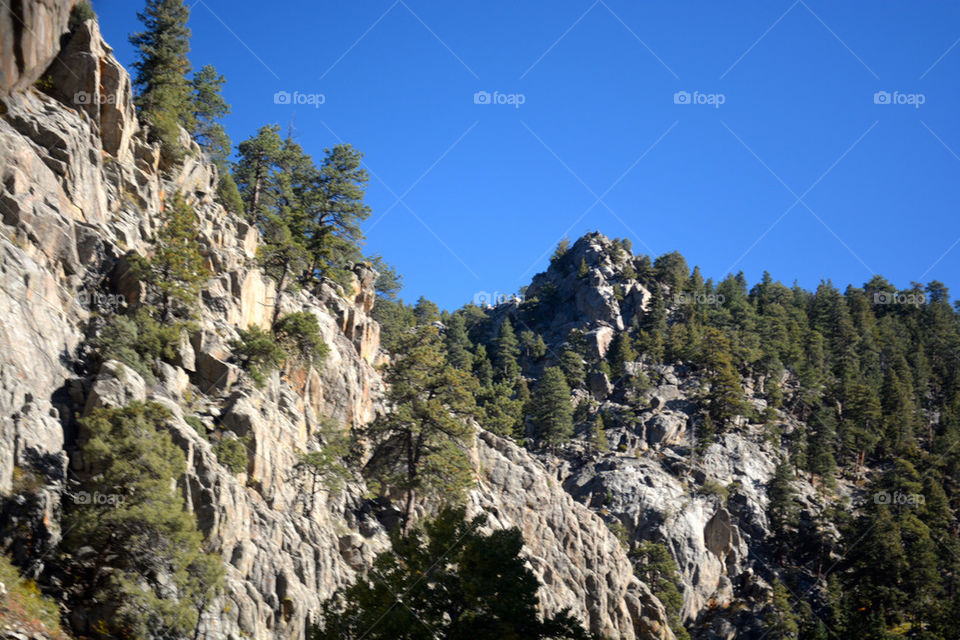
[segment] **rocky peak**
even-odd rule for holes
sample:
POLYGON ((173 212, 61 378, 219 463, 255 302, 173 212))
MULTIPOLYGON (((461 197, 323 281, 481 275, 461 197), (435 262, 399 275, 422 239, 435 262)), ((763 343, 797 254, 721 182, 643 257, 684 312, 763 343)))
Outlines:
POLYGON ((622 242, 613 240, 596 231, 582 236, 561 256, 552 259, 548 270, 535 276, 526 291, 526 308, 532 310, 531 321, 549 344, 558 344, 564 340, 571 329, 578 329, 587 333, 600 357, 605 355, 614 331, 621 331, 640 321, 647 308, 651 294, 638 279, 637 274, 640 262, 622 242))

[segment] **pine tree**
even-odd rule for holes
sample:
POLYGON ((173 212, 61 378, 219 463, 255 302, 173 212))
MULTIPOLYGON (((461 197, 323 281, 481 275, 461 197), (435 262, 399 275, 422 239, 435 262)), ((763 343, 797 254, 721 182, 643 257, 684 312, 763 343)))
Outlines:
POLYGON ((509 318, 505 318, 501 324, 496 342, 495 359, 496 371, 499 377, 508 381, 513 381, 519 376, 520 370, 517 360, 520 353, 519 344, 509 318))
POLYGON ((580 264, 578 268, 577 277, 581 279, 586 278, 589 274, 589 269, 587 265, 584 257, 582 257, 580 264))
POLYGON ((309 214, 307 233, 309 237, 307 247, 312 257, 311 274, 315 272, 334 277, 346 261, 354 257, 364 237, 359 225, 369 217, 371 210, 364 202, 365 189, 369 179, 368 173, 362 165, 363 154, 349 145, 342 144, 326 150, 326 155, 318 170, 311 186, 311 198, 306 207, 309 214))
POLYGON ((478 344, 475 350, 473 358, 473 372, 479 383, 483 387, 490 387, 493 383, 493 367, 487 354, 486 347, 482 344, 478 344))
POLYGON ((452 316, 447 324, 444 339, 447 352, 447 361, 455 368, 466 371, 471 370, 473 359, 470 352, 472 345, 467 334, 464 320, 461 314, 457 313, 452 316))
POLYGON ((525 357, 535 361, 544 357, 547 352, 547 347, 542 337, 530 330, 523 330, 520 335, 520 342, 523 354, 525 357))
POLYGON ((740 378, 733 365, 730 353, 730 342, 722 331, 711 327, 706 330, 704 338, 706 346, 705 360, 708 368, 708 378, 710 385, 710 390, 707 396, 711 417, 721 431, 735 416, 743 414, 747 409, 740 382, 740 378))
POLYGON ((293 235, 285 223, 275 216, 271 215, 263 223, 263 243, 258 247, 257 260, 266 275, 275 281, 276 287, 276 294, 273 302, 272 323, 276 323, 281 313, 283 297, 290 289, 295 277, 305 268, 309 258, 305 248, 293 235))
POLYGON ((193 110, 190 85, 187 79, 191 66, 188 58, 190 31, 187 26, 190 11, 181 0, 147 0, 145 11, 137 14, 146 29, 130 36, 130 41, 138 50, 138 58, 133 64, 135 73, 133 84, 137 92, 134 103, 151 128, 151 137, 161 142, 164 155, 169 162, 177 162, 183 157, 184 151, 179 142, 179 126, 183 125, 191 130, 193 110))
POLYGON ((367 466, 372 480, 383 492, 398 491, 403 497, 401 530, 408 533, 413 521, 418 496, 439 496, 445 499, 456 499, 473 479, 466 451, 473 439, 473 430, 466 421, 476 413, 475 398, 476 382, 468 373, 454 369, 445 361, 443 344, 435 327, 422 324, 415 332, 403 336, 386 376, 389 386, 386 398, 395 409, 378 417, 369 428, 370 436, 377 444, 373 457, 367 466))
POLYGON ((231 142, 221 122, 222 118, 230 112, 230 108, 222 96, 222 88, 226 80, 212 65, 204 65, 193 77, 191 83, 193 102, 192 135, 206 154, 216 165, 219 171, 217 193, 219 202, 229 211, 235 214, 240 214, 244 211, 243 203, 233 176, 229 171, 228 162, 231 151, 231 142))
POLYGON ((798 523, 797 518, 797 506, 795 502, 796 493, 792 486, 793 474, 790 463, 784 461, 777 466, 768 490, 769 501, 767 512, 781 558, 790 550, 793 532, 798 523))
POLYGON ((542 618, 538 611, 538 582, 522 555, 524 540, 519 529, 496 529, 487 534, 486 515, 467 521, 463 509, 445 509, 421 530, 416 530, 401 538, 395 536, 390 549, 378 555, 373 564, 373 578, 361 576, 357 583, 327 601, 322 610, 322 626, 311 629, 310 640, 392 640, 402 638, 451 638, 557 640, 588 640, 591 636, 565 611, 542 618), (403 594, 403 606, 398 608, 396 594, 403 594))
POLYGON ((810 425, 813 429, 813 433, 808 435, 807 458, 810 472, 817 475, 828 485, 833 486, 833 476, 837 468, 834 452, 836 445, 836 417, 835 412, 831 407, 820 406, 815 412, 810 425))
POLYGON ((197 220, 192 208, 180 193, 176 192, 161 215, 162 225, 155 240, 152 254, 147 258, 135 256, 131 263, 131 270, 148 288, 147 302, 156 307, 159 321, 167 323, 177 318, 190 318, 198 304, 200 286, 207 277, 209 272, 199 251, 197 240, 197 220))
POLYGON ((92 472, 80 485, 91 499, 67 506, 64 549, 71 553, 94 543, 93 559, 75 561, 69 568, 86 587, 78 596, 80 607, 94 609, 103 623, 95 632, 98 637, 184 637, 197 631, 200 616, 223 586, 223 567, 220 557, 203 552, 203 537, 191 512, 186 509, 180 489, 173 488, 185 471, 185 455, 173 443, 164 426, 172 417, 165 408, 157 404, 135 402, 124 408, 98 408, 80 422, 80 445, 85 463, 92 472))
POLYGON ((585 378, 585 370, 583 358, 573 348, 565 347, 560 354, 560 359, 558 365, 565 377, 567 383, 570 388, 577 388, 583 386, 585 378))
POLYGON ((626 363, 632 363, 637 360, 636 352, 633 350, 631 338, 627 332, 621 331, 616 334, 611 345, 608 357, 613 376, 617 378, 627 375, 626 363))
POLYGON ((605 425, 601 414, 599 412, 591 425, 590 434, 591 442, 596 446, 599 451, 605 452, 609 450, 609 444, 606 436, 605 425))
POLYGON ((789 592, 779 579, 775 579, 773 585, 773 595, 764 620, 765 636, 774 640, 792 640, 798 637, 799 632, 798 617, 794 614, 790 601, 789 592))
POLYGON ((238 144, 238 160, 234 168, 234 178, 244 205, 244 212, 251 221, 260 222, 268 218, 276 203, 274 192, 274 169, 280 159, 284 141, 280 138, 278 125, 271 125, 260 128, 256 135, 238 144))
POLYGON ((548 444, 553 445, 568 441, 573 434, 573 427, 572 418, 573 410, 570 399, 570 389, 567 384, 563 372, 557 367, 547 367, 532 395, 531 402, 531 418, 537 429, 537 436, 548 444))
POLYGON ((222 96, 222 88, 226 80, 212 65, 205 65, 195 73, 191 81, 192 97, 192 128, 191 133, 200 146, 223 173, 226 173, 226 163, 231 151, 230 139, 220 121, 226 115, 230 112, 230 108, 222 96))

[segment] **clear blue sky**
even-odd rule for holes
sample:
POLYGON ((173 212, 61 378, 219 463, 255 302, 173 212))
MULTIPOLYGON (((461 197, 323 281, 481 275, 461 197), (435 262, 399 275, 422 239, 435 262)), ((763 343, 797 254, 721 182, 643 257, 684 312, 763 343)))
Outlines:
MULTIPOLYGON (((193 66, 212 63, 228 78, 225 93, 234 110, 225 123, 235 144, 266 123, 294 124, 297 140, 316 158, 341 139, 363 150, 371 174, 367 251, 380 253, 404 275, 407 301, 424 295, 451 309, 467 302, 479 291, 513 292, 546 266, 550 252, 564 234, 573 239, 590 230, 632 239, 635 251, 657 255, 677 249, 714 280, 742 268, 752 284, 767 269, 775 278, 809 287, 829 277, 841 288, 880 273, 901 287, 938 278, 960 295, 960 44, 960 5, 947 2, 786 0, 727 3, 588 0, 449 2, 418 0, 310 1, 278 3, 201 0, 192 6, 193 66), (276 91, 323 94, 324 104, 276 105, 276 91), (521 94, 523 104, 475 104, 478 91, 521 94), (675 104, 679 90, 706 104, 675 104), (878 90, 903 104, 875 104, 878 90)), ((93 0, 105 36, 125 65, 134 59, 126 34, 137 29, 137 0, 93 0)))

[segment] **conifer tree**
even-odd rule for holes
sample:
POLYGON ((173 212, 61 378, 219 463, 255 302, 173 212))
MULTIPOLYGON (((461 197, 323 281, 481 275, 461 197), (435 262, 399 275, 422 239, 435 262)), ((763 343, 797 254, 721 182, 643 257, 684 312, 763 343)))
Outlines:
POLYGON ((189 10, 181 0, 147 0, 145 11, 137 14, 145 29, 130 36, 130 41, 138 50, 138 59, 132 64, 136 73, 132 82, 137 92, 134 103, 151 128, 151 137, 161 142, 164 155, 170 162, 180 161, 184 152, 179 142, 179 126, 183 125, 191 129, 193 112, 190 83, 187 79, 191 66, 188 58, 190 31, 187 25, 189 10))
POLYGON ((173 443, 163 424, 172 418, 165 408, 157 404, 135 402, 123 408, 98 408, 81 421, 80 444, 85 464, 93 471, 81 486, 88 495, 108 497, 110 504, 98 504, 92 500, 78 501, 67 507, 64 547, 71 551, 95 544, 94 559, 71 564, 71 569, 86 585, 80 606, 98 608, 103 624, 94 629, 97 637, 184 637, 197 632, 200 617, 223 585, 223 566, 219 557, 203 552, 203 537, 192 514, 186 510, 180 491, 173 486, 185 472, 185 456, 173 443))
POLYGON ((190 318, 199 302, 199 291, 201 285, 209 274, 197 242, 197 218, 192 208, 180 193, 176 192, 161 215, 162 226, 155 239, 152 255, 147 258, 136 256, 132 261, 132 271, 148 288, 147 302, 157 307, 157 320, 167 323, 178 317, 186 319, 190 318))
POLYGON ((387 371, 388 390, 387 399, 394 409, 378 417, 369 427, 370 435, 376 443, 376 451, 367 466, 368 475, 383 493, 398 492, 402 495, 401 526, 406 533, 413 522, 416 503, 420 496, 440 496, 446 499, 455 499, 471 483, 472 475, 466 452, 474 433, 466 420, 476 413, 475 398, 476 382, 469 374, 455 369, 446 362, 443 345, 436 328, 430 325, 423 325, 402 337, 394 358, 387 371))
POLYGON ((616 334, 611 345, 609 355, 609 361, 612 373, 614 377, 621 377, 627 374, 625 364, 634 362, 637 358, 636 353, 633 348, 631 339, 629 335, 626 331, 621 331, 616 334))
POLYGON ((769 501, 767 512, 778 549, 782 558, 791 547, 792 534, 797 524, 797 507, 794 501, 796 494, 792 486, 793 474, 791 466, 786 460, 777 465, 768 490, 769 501))
POLYGON ((455 368, 466 371, 471 371, 473 359, 470 352, 472 345, 467 334, 464 320, 461 314, 457 313, 452 315, 447 325, 444 340, 446 346, 448 362, 455 368))
POLYGON ((274 168, 280 160, 284 142, 280 137, 278 124, 260 127, 256 135, 238 144, 238 160, 234 168, 234 178, 244 205, 244 211, 251 221, 260 222, 268 218, 276 203, 274 184, 274 168))
POLYGON ((503 379, 509 381, 515 380, 521 374, 517 359, 520 353, 520 346, 510 321, 507 317, 501 324, 498 336, 496 341, 495 360, 497 375, 503 379))
POLYGON ((539 383, 532 394, 531 403, 531 417, 537 429, 538 437, 548 444, 553 445, 568 441, 573 434, 573 427, 572 418, 573 410, 570 399, 570 389, 567 385, 563 372, 557 367, 547 367, 544 371, 539 383))
POLYGON ((191 81, 192 99, 192 136, 223 173, 226 173, 226 164, 231 148, 230 139, 220 121, 226 115, 230 112, 230 108, 222 96, 222 88, 226 79, 211 65, 205 65, 195 73, 191 81))
POLYGON ((832 486, 834 474, 837 466, 834 454, 836 434, 836 418, 834 410, 829 407, 821 406, 815 411, 810 425, 813 430, 812 434, 808 434, 807 459, 810 472, 817 475, 828 485, 832 486))

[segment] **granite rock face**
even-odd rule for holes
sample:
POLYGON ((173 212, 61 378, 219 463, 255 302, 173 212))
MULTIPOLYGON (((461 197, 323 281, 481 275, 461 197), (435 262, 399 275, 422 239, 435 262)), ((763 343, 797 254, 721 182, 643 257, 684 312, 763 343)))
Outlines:
MULTIPOLYGON (((77 443, 80 417, 96 409, 144 399, 165 405, 172 416, 166 427, 187 458, 187 471, 176 483, 207 537, 208 549, 222 554, 227 568, 227 591, 203 619, 201 635, 208 638, 301 639, 324 599, 356 578, 389 543, 383 526, 372 514, 364 481, 357 475, 335 494, 300 473, 299 453, 320 448, 325 429, 360 429, 383 410, 384 383, 375 365, 389 358, 379 347, 379 325, 369 316, 375 300, 376 271, 355 264, 353 285, 344 288, 327 281, 283 299, 281 311, 313 312, 330 352, 321 366, 276 371, 259 389, 232 363, 229 345, 239 329, 270 326, 276 287, 253 263, 259 239, 257 230, 216 202, 217 170, 185 135, 186 161, 168 172, 161 171, 159 151, 138 123, 130 99, 130 78, 101 37, 95 21, 81 23, 65 34, 71 2, 43 0, 9 5, 29 7, 18 15, 0 9, 0 112, 0 491, 7 523, 0 526, 0 540, 32 575, 44 577, 60 535, 60 503, 70 494, 70 476, 85 469, 77 443), (130 255, 147 251, 165 205, 179 189, 198 216, 197 238, 213 276, 204 284, 195 331, 183 335, 172 362, 159 363, 153 380, 114 360, 88 371, 84 351, 95 317, 137 304, 143 291, 129 271, 130 255), (246 468, 235 474, 217 461, 215 443, 235 437, 248 443, 246 468), (12 509, 26 499, 15 479, 27 473, 39 479, 32 508, 12 509), (41 90, 31 86, 41 75, 50 81, 41 90)), ((622 548, 601 520, 566 494, 554 475, 525 450, 480 431, 473 454, 479 480, 470 505, 492 513, 491 526, 517 526, 523 531, 531 565, 544 584, 540 594, 544 612, 568 607, 590 627, 612 638, 671 638, 660 602, 635 578, 622 548)), ((590 297, 583 308, 613 321, 617 309, 590 297)), ((69 619, 79 634, 93 624, 89 612, 73 611, 69 619)))

